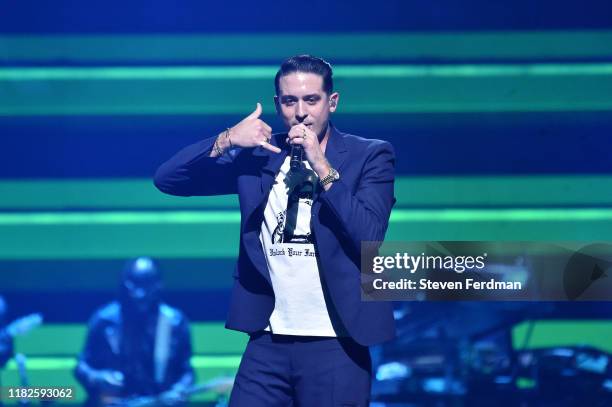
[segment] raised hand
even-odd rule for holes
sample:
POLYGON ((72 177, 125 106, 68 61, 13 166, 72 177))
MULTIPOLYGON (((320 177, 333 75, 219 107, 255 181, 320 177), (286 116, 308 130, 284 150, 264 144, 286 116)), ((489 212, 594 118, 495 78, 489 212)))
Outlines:
MULTIPOLYGON (((280 149, 274 146, 269 143, 271 138, 272 128, 262 120, 260 118, 262 111, 261 104, 258 102, 254 111, 233 127, 229 129, 229 133, 232 145, 244 148, 262 147, 276 153, 280 153, 280 149)), ((221 136, 218 143, 225 141, 221 136)))

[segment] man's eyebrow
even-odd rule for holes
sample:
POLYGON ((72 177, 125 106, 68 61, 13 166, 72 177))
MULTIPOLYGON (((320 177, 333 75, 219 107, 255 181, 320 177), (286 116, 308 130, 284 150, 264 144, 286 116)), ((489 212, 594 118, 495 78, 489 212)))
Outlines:
MULTIPOLYGON (((279 97, 281 101, 294 100, 300 99, 297 96, 293 95, 283 95, 279 97)), ((314 93, 316 94, 309 94, 302 96, 302 99, 306 100, 307 99, 321 99, 321 98, 320 94, 314 93)))

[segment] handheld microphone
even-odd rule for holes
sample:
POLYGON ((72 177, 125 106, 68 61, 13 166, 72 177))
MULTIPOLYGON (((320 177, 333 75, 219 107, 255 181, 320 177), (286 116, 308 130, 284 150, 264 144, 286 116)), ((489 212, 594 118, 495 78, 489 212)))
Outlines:
POLYGON ((295 170, 300 169, 302 165, 303 157, 303 147, 300 145, 292 145, 291 150, 290 165, 290 169, 295 170))

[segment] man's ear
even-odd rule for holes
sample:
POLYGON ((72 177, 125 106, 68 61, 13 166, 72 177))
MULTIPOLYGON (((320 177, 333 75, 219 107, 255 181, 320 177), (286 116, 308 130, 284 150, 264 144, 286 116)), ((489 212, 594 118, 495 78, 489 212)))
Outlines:
POLYGON ((279 97, 276 94, 274 97, 274 103, 276 111, 276 112, 279 116, 281 114, 280 103, 279 97))
POLYGON ((330 112, 334 113, 337 108, 339 100, 339 93, 337 92, 335 92, 331 94, 329 98, 329 106, 330 112))

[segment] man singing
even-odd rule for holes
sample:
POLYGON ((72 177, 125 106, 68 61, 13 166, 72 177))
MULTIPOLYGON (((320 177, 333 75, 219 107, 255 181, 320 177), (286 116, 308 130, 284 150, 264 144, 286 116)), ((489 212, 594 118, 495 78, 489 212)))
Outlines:
POLYGON ((179 196, 239 194, 241 213, 240 245, 227 328, 250 333, 250 339, 242 359, 230 401, 230 406, 368 406, 372 363, 367 346, 394 338, 391 303, 362 302, 360 296, 360 247, 362 241, 383 241, 394 200, 394 151, 389 143, 342 133, 331 124, 330 115, 338 109, 339 93, 333 91, 332 68, 325 60, 302 54, 284 61, 275 78, 275 107, 289 132, 272 134, 272 128, 260 119, 261 105, 239 123, 215 136, 186 147, 159 168, 154 183, 163 192, 179 196))

